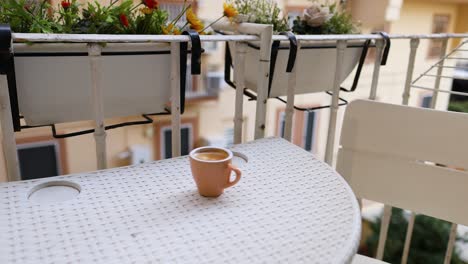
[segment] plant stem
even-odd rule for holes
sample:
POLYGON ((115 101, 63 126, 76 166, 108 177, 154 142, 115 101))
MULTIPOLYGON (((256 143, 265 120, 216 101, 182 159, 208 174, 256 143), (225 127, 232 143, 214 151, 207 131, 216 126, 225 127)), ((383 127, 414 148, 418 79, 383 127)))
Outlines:
POLYGON ((225 15, 224 15, 220 17, 205 27, 199 32, 202 32, 204 31, 213 25, 214 24, 221 20, 221 19, 225 17, 225 15))
POLYGON ((113 6, 114 4, 118 2, 118 0, 112 1, 114 0, 111 0, 110 2, 110 6, 109 4, 108 8, 113 6))
POLYGON ((131 8, 129 13, 133 12, 133 11, 141 5, 142 5, 141 1, 140 3, 132 8, 131 8))
MULTIPOLYGON (((189 5, 185 7, 185 6, 183 8, 180 14, 172 21, 171 21, 170 25, 171 24, 175 25, 186 12, 191 6, 191 4, 189 4, 189 5)), ((185 5, 185 1, 184 4, 185 5)))
POLYGON ((188 20, 181 28, 182 31, 189 23, 188 20))

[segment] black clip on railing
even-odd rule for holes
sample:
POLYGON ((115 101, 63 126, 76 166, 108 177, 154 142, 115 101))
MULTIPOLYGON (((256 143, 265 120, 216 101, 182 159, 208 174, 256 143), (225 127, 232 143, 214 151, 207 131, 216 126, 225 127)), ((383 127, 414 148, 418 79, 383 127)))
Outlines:
MULTIPOLYGON (((185 109, 185 98, 187 66, 188 42, 181 42, 180 47, 180 113, 183 114, 185 109)), ((183 32, 191 38, 192 46, 191 51, 192 55, 191 60, 191 74, 200 74, 201 70, 201 54, 202 52, 200 39, 198 33, 194 31, 183 32)), ((17 117, 19 129, 14 131, 20 131, 21 128, 28 129, 28 128, 45 127, 51 127, 53 138, 65 138, 94 133, 95 129, 91 129, 74 132, 63 134, 57 134, 57 129, 55 124, 51 124, 34 126, 24 125, 26 126, 20 126, 20 116, 18 111, 17 117)), ((126 122, 105 126, 105 130, 109 130, 128 126, 150 124, 155 121, 149 116, 168 115, 172 114, 166 107, 164 112, 145 114, 141 116, 146 120, 138 121, 134 121, 126 122)), ((13 87, 14 93, 16 96, 16 82, 13 82, 9 87, 13 87)), ((11 61, 13 64, 13 57, 11 54, 11 61)), ((13 68, 13 78, 14 76, 14 66, 13 68)), ((12 94, 10 91, 10 97, 12 94)))
MULTIPOLYGON (((363 46, 363 50, 361 54, 360 58, 353 83, 350 89, 346 89, 342 87, 340 89, 341 91, 348 92, 354 92, 357 87, 360 77, 362 69, 364 65, 368 50, 371 45, 371 40, 366 40, 363 46)), ((380 65, 385 66, 387 62, 388 57, 391 45, 391 41, 387 33, 385 32, 372 32, 372 34, 380 34, 384 39, 384 51, 382 56, 380 65)))
MULTIPOLYGON (((148 116, 166 115, 170 115, 171 114, 169 110, 165 108, 165 112, 147 114, 143 114, 142 117, 146 120, 140 121, 133 121, 120 123, 112 125, 105 126, 105 130, 109 130, 118 128, 122 127, 138 125, 150 124, 154 122, 154 120, 148 116)), ((29 125, 21 126, 22 129, 25 129, 41 127, 51 127, 53 137, 59 139, 77 136, 94 133, 95 129, 82 130, 80 131, 63 134, 57 134, 56 124, 46 124, 48 125, 44 125, 30 126, 29 125)))
POLYGON ((7 80, 9 95, 10 105, 12 117, 14 131, 20 131, 20 123, 18 101, 17 97, 15 73, 14 60, 11 47, 12 43, 12 35, 10 25, 0 24, 0 75, 7 75, 7 80))
MULTIPOLYGON (((202 51, 200 37, 197 31, 189 30, 184 32, 181 34, 190 36, 191 44, 191 75, 201 75, 201 55, 202 51)), ((185 109, 185 97, 186 75, 186 69, 188 49, 188 42, 180 42, 180 63, 181 85, 181 94, 180 92, 181 100, 181 114, 183 114, 185 109)))

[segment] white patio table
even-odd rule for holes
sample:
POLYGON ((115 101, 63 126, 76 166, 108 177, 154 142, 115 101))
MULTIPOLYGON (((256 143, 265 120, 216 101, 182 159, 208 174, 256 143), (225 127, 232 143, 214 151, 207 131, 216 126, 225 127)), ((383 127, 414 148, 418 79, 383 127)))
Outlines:
POLYGON ((327 165, 302 149, 282 139, 268 138, 234 146, 232 150, 244 155, 249 162, 237 158, 236 162, 243 172, 241 181, 218 198, 206 198, 199 195, 191 175, 188 158, 181 157, 114 169, 36 180, 0 184, 0 263, 328 263, 348 263, 356 252, 359 243, 361 222, 358 203, 353 193, 343 178, 327 165), (59 187, 51 185, 63 185, 71 187, 59 187), (40 186, 50 186, 44 189, 40 186))

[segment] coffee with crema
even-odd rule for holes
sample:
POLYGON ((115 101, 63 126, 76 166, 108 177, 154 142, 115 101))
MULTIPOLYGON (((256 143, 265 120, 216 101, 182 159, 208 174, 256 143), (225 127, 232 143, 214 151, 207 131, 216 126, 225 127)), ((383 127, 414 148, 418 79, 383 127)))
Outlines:
POLYGON ((215 147, 201 147, 191 151, 189 155, 191 169, 193 177, 197 186, 198 191, 202 196, 209 197, 218 197, 225 191, 223 190, 236 184, 240 180, 242 172, 238 168, 231 164, 233 155, 231 151, 227 149, 215 147), (231 178, 231 172, 234 172, 236 176, 232 182, 231 178))
POLYGON ((200 160, 207 161, 214 161, 223 160, 229 157, 228 153, 223 152, 219 151, 208 151, 206 152, 200 152, 195 154, 194 157, 200 160))

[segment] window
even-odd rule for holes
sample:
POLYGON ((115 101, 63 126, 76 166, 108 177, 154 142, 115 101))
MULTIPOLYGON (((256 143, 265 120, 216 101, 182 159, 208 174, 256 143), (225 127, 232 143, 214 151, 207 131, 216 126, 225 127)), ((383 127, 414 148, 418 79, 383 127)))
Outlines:
MULTIPOLYGON (((308 151, 313 151, 317 133, 316 131, 318 115, 316 111, 306 112, 299 111, 295 111, 293 123, 292 134, 292 142, 308 151)), ((277 116, 277 128, 276 135, 279 137, 284 137, 285 125, 285 110, 279 110, 277 116)))
POLYGON ((47 141, 43 142, 37 142, 21 144, 17 145, 18 151, 18 156, 21 175, 21 179, 25 180, 42 178, 56 176, 61 174, 59 146, 56 141, 47 141))
MULTIPOLYGON (((182 11, 184 3, 184 0, 169 0, 171 1, 166 0, 162 0, 158 2, 160 3, 160 9, 167 10, 168 14, 168 21, 171 21, 175 19, 182 11)), ((185 14, 184 16, 180 17, 179 21, 176 23, 180 26, 182 26, 187 22, 185 14)), ((192 1, 191 5, 195 13, 197 12, 197 8, 198 6, 197 1, 192 1)))
POLYGON ((226 144, 225 142, 225 146, 230 146, 234 144, 234 128, 232 127, 228 128, 227 127, 224 131, 224 137, 226 144))
MULTIPOLYGON (((216 52, 218 49, 218 42, 202 42, 202 48, 204 49, 204 53, 207 54, 216 52)), ((209 24, 209 22, 206 23, 209 24)))
POLYGON ((205 85, 206 89, 206 93, 211 94, 218 94, 223 82, 224 73, 222 72, 208 72, 206 75, 206 83, 205 85))
MULTIPOLYGON (((449 29, 450 19, 450 15, 446 14, 436 14, 433 16, 432 27, 432 33, 447 33, 449 29)), ((442 45, 442 41, 444 40, 438 39, 431 39, 429 45, 429 50, 428 57, 435 58, 440 57, 441 53, 442 45)))
MULTIPOLYGON (((188 155, 193 145, 192 134, 193 134, 192 130, 192 126, 190 124, 186 124, 181 126, 181 155, 188 155)), ((172 158, 172 130, 170 126, 163 128, 161 135, 162 139, 161 150, 161 156, 163 159, 172 158)))
POLYGON ((315 110, 310 112, 305 112, 305 118, 304 131, 303 136, 304 134, 304 141, 303 139, 304 145, 304 149, 308 151, 312 151, 313 146, 314 142, 314 136, 316 121, 316 114, 315 110))
POLYGON ((424 95, 422 98, 421 103, 421 107, 426 108, 431 108, 432 95, 424 95))
MULTIPOLYGON (((155 122, 153 125, 154 136, 153 137, 153 156, 155 160, 170 158, 172 157, 172 133, 171 120, 166 119, 159 122, 155 122)), ((183 117, 181 121, 181 155, 187 155, 193 149, 195 144, 198 140, 198 117, 183 117)))
POLYGON ((279 113, 278 124, 278 128, 277 135, 280 137, 284 137, 285 129, 285 112, 283 111, 279 113))

